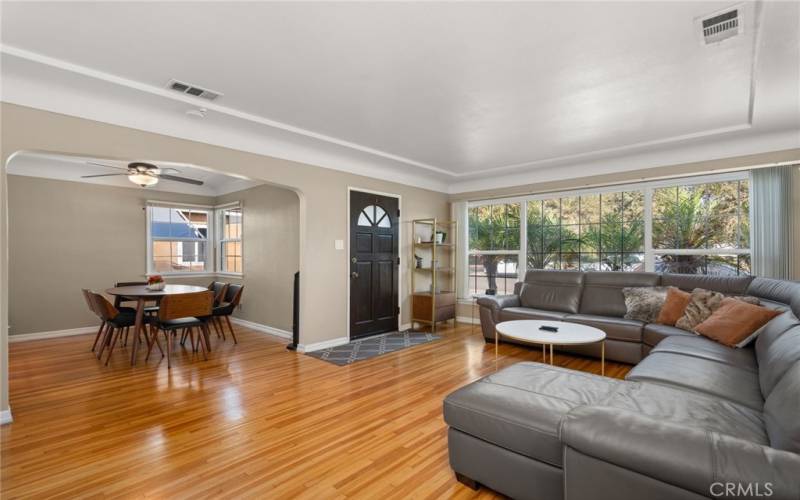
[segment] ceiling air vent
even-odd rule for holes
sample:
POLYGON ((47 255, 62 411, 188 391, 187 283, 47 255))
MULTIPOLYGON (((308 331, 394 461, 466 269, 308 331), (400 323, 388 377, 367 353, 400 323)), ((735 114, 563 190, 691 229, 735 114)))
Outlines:
POLYGON ((167 86, 170 89, 181 93, 203 98, 209 100, 214 100, 223 95, 222 93, 210 90, 175 80, 170 80, 167 86))
POLYGON ((740 33, 741 27, 741 21, 738 8, 734 8, 718 13, 713 14, 700 20, 700 26, 702 29, 702 36, 705 44, 717 43, 734 36, 740 33))

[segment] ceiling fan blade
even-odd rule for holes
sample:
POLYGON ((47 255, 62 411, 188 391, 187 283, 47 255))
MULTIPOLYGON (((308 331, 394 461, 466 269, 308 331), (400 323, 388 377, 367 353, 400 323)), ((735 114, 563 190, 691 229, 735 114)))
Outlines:
POLYGON ((195 185, 200 186, 204 184, 203 181, 181 177, 170 175, 165 174, 161 174, 157 176, 162 179, 169 180, 186 183, 195 185))
POLYGON ((81 178, 94 178, 98 177, 117 176, 122 176, 129 175, 126 173, 113 173, 111 174, 103 174, 91 175, 81 176, 81 178))
POLYGON ((126 167, 121 167, 110 165, 100 163, 96 162, 88 161, 86 163, 91 165, 100 166, 108 168, 112 168, 122 170, 126 170, 127 172, 128 168, 126 167))

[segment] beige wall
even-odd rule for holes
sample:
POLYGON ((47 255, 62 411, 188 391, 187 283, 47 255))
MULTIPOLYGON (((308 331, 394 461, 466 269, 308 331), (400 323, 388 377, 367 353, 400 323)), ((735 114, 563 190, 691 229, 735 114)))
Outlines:
MULTIPOLYGON (((104 291, 116 281, 133 281, 142 279, 146 270, 145 203, 148 199, 211 205, 239 200, 244 204, 247 224, 247 249, 243 279, 217 278, 229 282, 244 282, 246 287, 241 309, 234 314, 244 319, 284 330, 291 330, 292 274, 298 267, 298 196, 292 191, 265 185, 219 197, 195 196, 13 175, 8 175, 10 289, 15 291, 9 295, 9 335, 70 329, 93 326, 97 319, 87 311, 79 291, 80 287, 104 291)), ((215 277, 168 277, 167 282, 206 285, 215 277)))
MULTIPOLYGON (((348 274, 347 251, 334 249, 334 239, 347 239, 347 186, 401 195, 403 232, 400 254, 405 258, 410 252, 409 221, 414 218, 435 216, 446 219, 449 212, 449 203, 445 194, 299 163, 229 149, 4 103, 2 107, 2 151, 4 164, 16 150, 37 150, 111 158, 127 159, 145 156, 163 161, 187 162, 245 176, 295 190, 300 194, 300 252, 302 278, 301 287, 301 343, 308 344, 347 336, 348 328, 347 288, 348 274)), ((402 316, 404 324, 409 318, 408 298, 404 295, 409 286, 407 273, 403 271, 402 316)))
POLYGON ((292 331, 292 299, 293 275, 299 268, 299 199, 293 191, 267 185, 263 185, 216 198, 215 204, 222 204, 234 201, 242 201, 244 215, 243 280, 220 278, 227 282, 242 281, 245 285, 240 308, 234 315, 243 319, 287 331, 292 331))
POLYGON ((8 175, 9 288, 9 335, 87 327, 96 324, 96 317, 88 312, 80 292, 81 287, 104 291, 116 281, 134 281, 143 279, 146 270, 145 217, 144 207, 147 199, 154 199, 201 204, 212 204, 213 198, 158 192, 14 175, 8 175))

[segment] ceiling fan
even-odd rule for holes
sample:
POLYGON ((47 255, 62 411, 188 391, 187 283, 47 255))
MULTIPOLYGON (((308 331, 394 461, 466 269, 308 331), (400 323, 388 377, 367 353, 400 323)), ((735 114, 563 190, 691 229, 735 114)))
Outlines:
POLYGON ((177 169, 169 167, 165 168, 161 168, 149 163, 141 162, 135 162, 129 163, 127 167, 121 167, 94 162, 88 162, 88 164, 121 170, 125 172, 81 176, 81 178, 91 178, 123 175, 127 176, 130 181, 142 187, 147 187, 152 186, 158 183, 160 179, 186 183, 199 186, 203 185, 202 181, 164 173, 170 171, 177 173, 181 173, 177 169))

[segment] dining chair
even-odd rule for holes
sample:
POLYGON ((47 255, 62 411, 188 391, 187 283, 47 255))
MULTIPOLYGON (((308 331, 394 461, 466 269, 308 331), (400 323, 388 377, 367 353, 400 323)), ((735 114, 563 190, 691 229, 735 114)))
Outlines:
POLYGON ((223 301, 219 305, 214 307, 212 315, 212 323, 219 336, 221 330, 223 340, 225 340, 225 332, 222 320, 223 317, 226 322, 235 344, 239 344, 230 320, 229 319, 240 302, 244 286, 241 284, 230 284, 227 287, 223 301))
POLYGON ((227 289, 229 285, 226 283, 217 281, 213 281, 208 285, 208 289, 214 293, 214 307, 218 306, 222 301, 225 295, 227 289))
MULTIPOLYGON (((122 306, 121 304, 125 302, 133 302, 120 296, 115 296, 114 306, 121 311, 131 310, 135 314, 137 308, 133 307, 122 306)), ((129 282, 119 282, 115 283, 115 287, 140 286, 145 286, 149 283, 145 281, 133 281, 129 282)), ((159 305, 144 306, 144 314, 147 316, 152 316, 158 313, 159 305)), ((122 345, 126 347, 128 340, 128 332, 126 329, 123 339, 122 345)))
POLYGON ((97 355, 98 359, 102 359, 103 352, 107 345, 109 350, 106 358, 105 365, 108 365, 115 346, 123 330, 135 325, 136 315, 128 311, 121 311, 118 309, 102 295, 95 292, 89 291, 89 293, 97 313, 102 319, 106 327, 97 355))
POLYGON ((158 339, 158 332, 163 330, 166 343, 166 354, 168 361, 168 368, 171 368, 171 335, 175 334, 180 330, 191 337, 193 351, 197 352, 199 347, 202 351, 205 360, 210 349, 209 332, 207 322, 212 313, 214 296, 211 290, 202 292, 176 295, 168 295, 162 298, 158 314, 151 323, 150 328, 151 337, 148 348, 146 360, 148 360, 154 343, 158 345, 163 357, 165 353, 161 348, 158 339), (197 342, 194 341, 197 332, 197 342))
POLYGON ((82 293, 85 301, 90 311, 100 319, 100 325, 93 344, 91 351, 94 352, 97 346, 98 342, 102 335, 106 327, 106 323, 105 321, 98 312, 96 306, 95 308, 94 300, 91 295, 91 290, 87 289, 82 289, 82 293))

